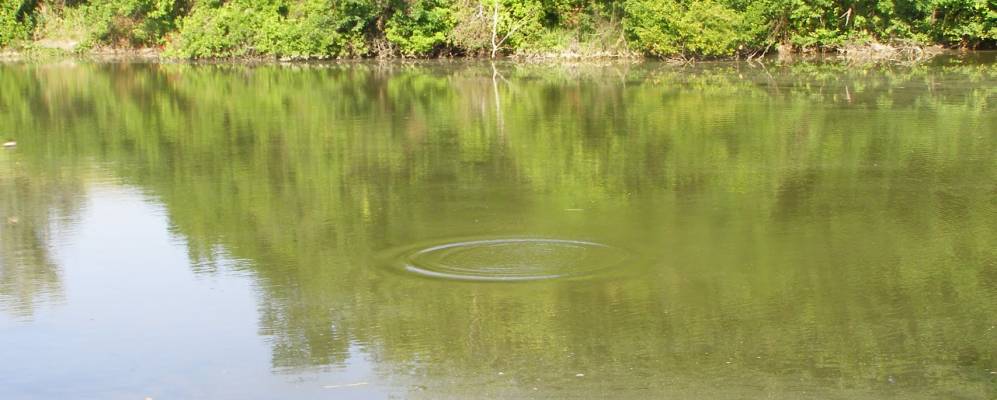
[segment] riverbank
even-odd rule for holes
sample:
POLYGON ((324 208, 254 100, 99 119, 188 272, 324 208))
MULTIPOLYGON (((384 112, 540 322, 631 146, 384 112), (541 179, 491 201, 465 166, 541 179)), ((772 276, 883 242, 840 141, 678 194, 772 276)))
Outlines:
MULTIPOLYGON (((942 55, 954 55, 993 52, 989 50, 980 51, 910 44, 888 45, 877 43, 847 45, 834 51, 797 50, 789 46, 774 46, 770 49, 745 56, 717 57, 708 58, 662 57, 647 56, 636 52, 581 52, 572 50, 509 54, 500 56, 495 59, 527 63, 566 62, 589 63, 661 61, 671 64, 694 64, 700 62, 751 61, 776 60, 786 62, 799 61, 829 60, 862 63, 902 63, 927 61, 942 55)), ((100 61, 186 62, 191 61, 217 63, 269 63, 376 60, 388 61, 447 60, 490 60, 490 57, 457 56, 413 58, 393 57, 358 57, 324 58, 259 56, 224 57, 190 60, 174 56, 160 48, 121 48, 105 47, 84 50, 63 42, 39 41, 17 48, 0 49, 0 62, 37 61, 64 59, 76 59, 100 61)))

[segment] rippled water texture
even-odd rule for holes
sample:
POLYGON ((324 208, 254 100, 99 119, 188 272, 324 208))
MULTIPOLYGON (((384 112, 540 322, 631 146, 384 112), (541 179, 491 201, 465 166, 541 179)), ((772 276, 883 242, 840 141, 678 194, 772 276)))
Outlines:
POLYGON ((369 399, 373 398, 840 399, 995 399, 997 394, 997 70, 993 53, 967 53, 922 64, 869 66, 828 63, 700 64, 680 68, 656 63, 558 66, 476 63, 360 63, 254 66, 67 62, 0 65, 0 142, 17 144, 0 150, 0 399, 369 399))
POLYGON ((401 255, 399 260, 395 260, 405 271, 434 278, 486 281, 520 281, 561 278, 582 276, 622 264, 629 257, 624 250, 589 241, 542 238, 504 238, 500 239, 484 239, 452 242, 430 246, 401 255))

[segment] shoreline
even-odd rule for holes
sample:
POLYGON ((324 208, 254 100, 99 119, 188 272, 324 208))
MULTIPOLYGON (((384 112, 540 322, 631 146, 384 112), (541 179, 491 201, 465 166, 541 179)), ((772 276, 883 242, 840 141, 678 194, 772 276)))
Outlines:
POLYGON ((141 62, 207 64, 302 64, 332 62, 358 62, 369 61, 406 63, 411 62, 444 61, 474 62, 495 61, 531 64, 558 63, 574 63, 589 64, 657 62, 678 65, 692 65, 701 63, 748 62, 778 61, 783 62, 810 61, 834 61, 854 63, 913 63, 929 61, 939 56, 954 56, 980 54, 996 54, 997 50, 976 50, 956 48, 946 48, 939 45, 891 45, 876 43, 844 46, 840 49, 826 50, 803 50, 776 48, 759 55, 705 58, 660 57, 646 56, 635 52, 619 53, 600 52, 588 54, 571 51, 510 54, 494 58, 478 56, 388 57, 307 58, 263 56, 223 57, 194 59, 166 56, 162 49, 152 48, 134 48, 104 47, 80 51, 72 46, 45 46, 42 40, 19 48, 10 47, 0 49, 0 62, 23 62, 65 60, 69 59, 99 62, 141 62))

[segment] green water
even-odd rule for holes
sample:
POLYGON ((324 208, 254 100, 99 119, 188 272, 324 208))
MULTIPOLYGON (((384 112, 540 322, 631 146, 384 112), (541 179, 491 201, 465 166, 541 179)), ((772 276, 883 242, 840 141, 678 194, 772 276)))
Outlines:
POLYGON ((0 138, 18 143, 0 154, 0 399, 335 398, 557 398, 990 399, 997 396, 997 64, 990 53, 909 66, 852 66, 840 64, 706 64, 684 68, 662 65, 551 66, 477 63, 357 64, 274 66, 102 64, 81 62, 0 65, 0 138))

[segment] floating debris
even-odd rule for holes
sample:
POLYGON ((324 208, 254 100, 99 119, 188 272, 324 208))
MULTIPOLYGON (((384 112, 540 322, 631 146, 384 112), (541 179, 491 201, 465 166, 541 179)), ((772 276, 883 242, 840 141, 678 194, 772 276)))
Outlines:
POLYGON ((3 143, 3 147, 5 148, 9 148, 16 147, 17 143, 14 141, 8 141, 3 143))
POLYGON ((582 373, 579 373, 574 376, 579 377, 583 377, 586 375, 582 373))

